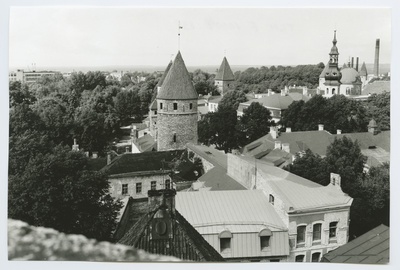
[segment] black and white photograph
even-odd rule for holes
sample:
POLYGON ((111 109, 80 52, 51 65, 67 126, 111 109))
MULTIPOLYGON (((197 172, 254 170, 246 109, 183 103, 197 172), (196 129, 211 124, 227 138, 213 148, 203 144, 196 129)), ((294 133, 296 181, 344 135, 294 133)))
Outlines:
POLYGON ((396 160, 391 165, 391 151, 396 135, 390 132, 399 126, 391 118, 391 109, 399 104, 391 96, 400 85, 392 83, 392 74, 400 69, 392 59, 399 53, 394 41, 399 6, 390 1, 385 5, 370 4, 319 6, 315 4, 286 6, 254 4, 228 5, 123 5, 105 1, 78 6, 76 1, 53 4, 45 1, 36 5, 21 1, 7 3, 2 24, 3 77, 2 160, 4 219, 4 259, 12 269, 29 268, 27 261, 49 267, 55 261, 66 263, 65 269, 89 267, 145 267, 157 261, 156 267, 191 267, 200 263, 204 267, 299 268, 364 269, 372 265, 394 269, 395 255, 390 244, 397 244, 390 227, 398 212, 390 194, 394 195, 396 160))

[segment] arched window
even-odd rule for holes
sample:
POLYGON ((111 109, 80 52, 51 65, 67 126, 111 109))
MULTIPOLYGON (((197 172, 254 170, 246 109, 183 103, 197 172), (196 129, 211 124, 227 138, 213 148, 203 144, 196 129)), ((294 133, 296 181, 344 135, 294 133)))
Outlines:
POLYGON ((273 206, 274 204, 274 196, 271 194, 269 194, 269 201, 273 206))
POLYGON ((270 239, 272 235, 272 234, 271 230, 267 229, 263 229, 259 234, 260 240, 260 246, 262 251, 265 250, 267 250, 270 246, 270 239))
POLYGON ((304 262, 304 259, 305 255, 297 255, 295 258, 295 262, 304 262))
POLYGON ((230 231, 225 230, 219 234, 220 244, 220 252, 222 253, 226 253, 231 251, 231 241, 232 235, 230 231))
POLYGON ((316 252, 312 254, 312 258, 311 262, 319 262, 320 260, 321 253, 320 252, 316 252))
POLYGON ((332 89, 332 94, 335 94, 335 88, 332 89))

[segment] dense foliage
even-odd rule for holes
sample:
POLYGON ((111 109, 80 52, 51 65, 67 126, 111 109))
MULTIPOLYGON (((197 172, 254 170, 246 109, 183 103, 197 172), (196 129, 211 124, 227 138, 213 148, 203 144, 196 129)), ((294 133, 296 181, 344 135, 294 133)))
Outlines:
POLYGON ((293 131, 303 131, 318 130, 318 124, 324 124, 324 129, 334 134, 339 128, 343 133, 360 132, 367 131, 367 126, 370 119, 368 118, 366 109, 361 102, 355 100, 349 99, 342 95, 336 95, 330 98, 325 98, 320 95, 316 95, 306 102, 302 101, 294 101, 282 114, 282 118, 280 124, 284 127, 291 127, 293 131))
POLYGON ((364 172, 366 157, 362 155, 360 148, 357 141, 353 142, 345 136, 341 139, 337 139, 328 147, 326 157, 322 158, 308 150, 302 155, 298 155, 293 163, 285 167, 284 169, 315 182, 327 186, 330 182, 330 172, 339 173, 341 177, 341 187, 344 192, 354 199, 350 211, 350 236, 353 238, 362 234, 382 223, 389 226, 390 191, 389 188, 389 164, 370 168, 369 173, 364 172))
POLYGON ((389 92, 385 92, 381 94, 374 94, 369 97, 365 105, 367 109, 368 120, 369 119, 374 119, 377 123, 379 131, 380 130, 390 130, 390 94, 389 92))
POLYGON ((244 92, 240 91, 231 90, 224 94, 224 95, 218 105, 218 106, 223 108, 226 109, 237 110, 239 106, 239 104, 247 101, 247 98, 244 92))
POLYGON ((317 65, 299 65, 294 67, 290 66, 272 66, 268 68, 264 66, 260 68, 249 68, 242 72, 239 71, 235 72, 236 84, 236 89, 244 91, 246 93, 252 92, 259 93, 267 92, 267 89, 271 89, 276 92, 278 92, 286 86, 296 85, 301 86, 305 86, 309 88, 315 88, 318 86, 319 76, 325 66, 322 62, 317 65))

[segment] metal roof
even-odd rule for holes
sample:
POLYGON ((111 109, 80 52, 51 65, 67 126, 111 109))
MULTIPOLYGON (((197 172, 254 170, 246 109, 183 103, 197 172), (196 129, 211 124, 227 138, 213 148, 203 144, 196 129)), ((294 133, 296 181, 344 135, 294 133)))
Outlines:
POLYGON ((196 145, 191 143, 187 143, 187 148, 191 150, 203 158, 211 163, 215 166, 219 165, 223 168, 227 169, 227 155, 222 151, 215 149, 215 148, 203 145, 196 145))
MULTIPOLYGON (((265 225, 272 229, 274 228, 286 231, 287 229, 282 221, 264 194, 261 190, 238 190, 233 191, 220 191, 198 192, 192 192, 178 193, 176 197, 176 208, 196 229, 200 227, 219 226, 228 226, 232 225, 247 226, 256 226, 265 225)), ((234 226, 229 229, 234 229, 234 226)))
POLYGON ((246 190, 246 188, 236 181, 227 175, 227 170, 217 165, 199 178, 198 180, 199 182, 203 182, 204 186, 204 187, 209 188, 213 191, 220 190, 246 190))
POLYGON ((390 252, 389 246, 390 228, 382 224, 368 232, 338 248, 325 254, 322 259, 323 262, 342 263, 374 264, 385 264, 389 262, 390 252))

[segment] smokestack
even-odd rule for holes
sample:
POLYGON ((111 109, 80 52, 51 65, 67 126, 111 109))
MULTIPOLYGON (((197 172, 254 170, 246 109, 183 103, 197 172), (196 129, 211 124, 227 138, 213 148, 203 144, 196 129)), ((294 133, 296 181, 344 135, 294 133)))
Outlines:
POLYGON ((351 57, 351 68, 354 68, 354 57, 351 57))
POLYGON ((355 68, 358 73, 359 63, 359 57, 357 57, 356 60, 356 68, 355 68))
POLYGON ((374 76, 377 77, 379 76, 379 55, 380 43, 380 39, 376 39, 375 57, 374 68, 374 76))

